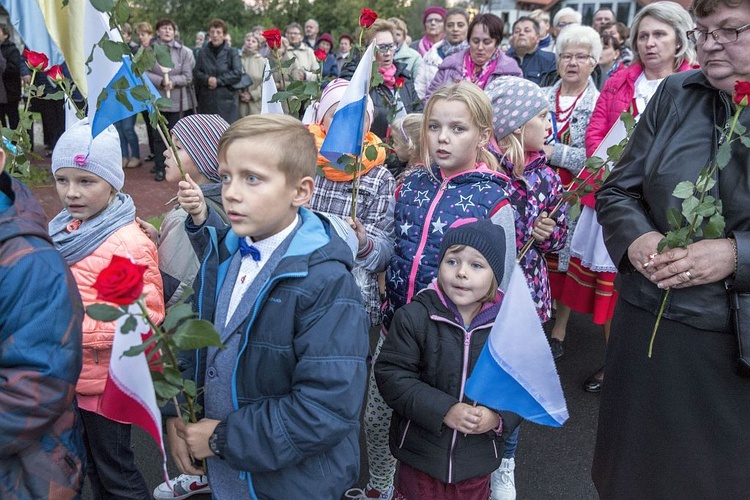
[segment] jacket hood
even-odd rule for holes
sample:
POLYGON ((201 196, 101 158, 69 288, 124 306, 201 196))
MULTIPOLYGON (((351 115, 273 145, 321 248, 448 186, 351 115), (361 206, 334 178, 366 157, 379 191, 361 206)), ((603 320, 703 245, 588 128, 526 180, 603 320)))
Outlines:
MULTIPOLYGON (((352 252, 349 247, 337 233, 329 219, 306 208, 301 208, 298 213, 301 219, 301 224, 296 231, 288 248, 274 274, 287 273, 307 273, 308 268, 321 262, 336 260, 345 265, 348 270, 352 269, 354 264, 352 252)), ((226 236, 224 245, 230 254, 236 252, 239 246, 239 238, 230 228, 226 236)))
POLYGON ((12 178, 6 173, 1 173, 0 178, 0 191, 11 199, 13 204, 6 210, 0 213, 0 244, 11 238, 21 236, 36 236, 52 243, 47 230, 46 218, 42 208, 26 186, 12 178))
MULTIPOLYGON (((458 309, 448 296, 444 294, 438 285, 436 278, 424 289, 419 292, 413 300, 421 303, 429 310, 433 310, 447 320, 462 324, 462 319, 458 309)), ((499 289, 497 295, 494 301, 484 303, 479 311, 472 320, 469 326, 469 330, 485 326, 489 326, 493 324, 501 306, 503 294, 499 289)))
MULTIPOLYGON (((459 173, 449 177, 449 182, 455 184, 470 184, 483 181, 489 181, 502 182, 506 183, 510 180, 509 177, 502 172, 491 170, 485 167, 459 173)), ((441 170, 436 164, 432 163, 429 174, 440 182, 446 178, 443 174, 441 170)))

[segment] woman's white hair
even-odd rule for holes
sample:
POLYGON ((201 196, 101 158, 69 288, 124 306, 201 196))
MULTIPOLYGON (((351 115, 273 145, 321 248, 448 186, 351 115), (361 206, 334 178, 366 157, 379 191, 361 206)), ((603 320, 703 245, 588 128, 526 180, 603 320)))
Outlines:
POLYGON ((556 41, 555 51, 559 59, 560 54, 566 50, 567 46, 572 45, 581 45, 589 47, 591 55, 597 65, 603 49, 600 34, 591 27, 579 25, 570 25, 562 29, 556 41))
POLYGON ((696 53, 693 44, 687 40, 687 31, 693 30, 694 22, 689 12, 678 3, 671 1, 659 1, 643 7, 635 17, 632 25, 630 42, 634 55, 634 62, 640 62, 637 45, 638 35, 641 23, 645 17, 650 17, 656 20, 669 25, 674 29, 676 36, 675 70, 681 66, 684 61, 694 65, 696 58, 696 53))
POLYGON ((569 7, 566 7, 559 10, 555 15, 553 19, 553 26, 557 26, 560 19, 565 16, 574 16, 576 19, 576 21, 579 25, 582 21, 582 14, 575 10, 569 7))

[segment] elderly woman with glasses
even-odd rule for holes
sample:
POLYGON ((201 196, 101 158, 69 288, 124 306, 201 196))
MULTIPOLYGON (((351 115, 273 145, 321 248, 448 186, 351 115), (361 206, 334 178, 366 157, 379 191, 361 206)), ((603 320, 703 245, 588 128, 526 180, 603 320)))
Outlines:
MULTIPOLYGON (((668 77, 651 96, 627 148, 597 195, 597 208, 607 249, 620 271, 618 282, 619 299, 607 352, 607 374, 602 397, 592 475, 601 499, 663 498, 747 498, 750 487, 750 396, 748 326, 750 279, 750 185, 748 181, 749 149, 734 137, 726 166, 716 173, 710 195, 721 201, 725 225, 716 238, 696 232, 687 248, 660 249, 659 242, 671 229, 669 211, 681 212, 683 201, 671 193, 681 181, 695 182, 704 168, 715 163, 736 110, 732 97, 736 81, 750 81, 750 2, 735 0, 693 0, 694 24, 680 41, 696 49, 700 69, 668 77), (653 344, 652 356, 647 357, 655 323, 666 289, 671 289, 653 344)), ((745 109, 738 118, 744 129, 750 128, 750 115, 745 109)), ((645 40, 638 35, 638 55, 643 61, 645 40)), ((642 34, 645 18, 637 31, 642 34)))
POLYGON ((480 14, 473 19, 469 26, 468 32, 469 47, 446 58, 441 64, 426 93, 426 100, 438 88, 446 84, 464 80, 470 81, 483 89, 496 78, 507 75, 522 77, 521 69, 514 60, 502 52, 500 46, 503 36, 504 21, 493 14, 480 14))
MULTIPOLYGON (((371 88, 370 93, 375 109, 373 121, 370 130, 382 139, 386 139, 389 134, 390 125, 395 118, 403 116, 409 113, 422 111, 422 102, 415 91, 413 77, 404 63, 393 60, 397 46, 395 36, 395 24, 382 19, 377 19, 365 33, 366 45, 375 42, 375 59, 383 82, 371 88)), ((340 78, 351 79, 360 58, 358 54, 342 68, 340 78)))
MULTIPOLYGON (((601 143, 619 119, 622 112, 627 111, 638 119, 664 78, 675 73, 691 69, 695 56, 695 48, 688 42, 687 33, 694 25, 690 15, 680 4, 670 1, 659 1, 644 7, 635 18, 631 34, 635 57, 633 64, 610 77, 603 86, 588 127, 585 140, 587 155, 593 155, 601 143)), ((571 256, 568 274, 574 269, 578 270, 578 293, 575 304, 568 303, 574 310, 593 314, 593 323, 603 325, 605 341, 609 338, 610 327, 617 299, 614 282, 618 267, 610 258, 605 248, 594 208, 594 196, 592 192, 581 200, 582 210, 571 244, 571 256)), ((604 378, 603 367, 589 377, 584 384, 584 390, 591 392, 600 392, 604 378)))
MULTIPOLYGON (((599 95, 591 76, 602 53, 602 43, 599 35, 593 28, 579 25, 571 25, 562 30, 558 37, 555 49, 557 58, 557 72, 560 78, 554 85, 543 89, 550 103, 550 120, 552 124, 552 135, 544 149, 551 165, 556 168, 565 186, 569 188, 575 177, 583 170, 586 157, 585 141, 586 131, 599 95)), ((547 254, 552 298, 557 301, 557 315, 550 339, 553 356, 557 359, 563 355, 563 342, 571 309, 568 305, 583 312, 591 312, 585 307, 578 307, 578 277, 573 273, 577 270, 568 268, 570 249, 570 237, 565 248, 558 254, 547 254)), ((571 227, 569 234, 575 234, 571 227)))

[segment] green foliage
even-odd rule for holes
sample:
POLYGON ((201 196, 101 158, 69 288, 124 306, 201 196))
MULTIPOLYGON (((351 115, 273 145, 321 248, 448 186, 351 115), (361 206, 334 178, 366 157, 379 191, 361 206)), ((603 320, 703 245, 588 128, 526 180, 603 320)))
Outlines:
POLYGON ((205 320, 193 319, 189 319, 180 325, 170 339, 180 350, 193 350, 211 346, 212 347, 223 347, 218 334, 212 324, 205 320))
MULTIPOLYGON (((681 212, 671 207, 667 213, 668 222, 673 229, 667 232, 657 245, 657 249, 660 253, 666 248, 685 248, 694 242, 694 238, 716 239, 724 236, 725 225, 722 202, 708 193, 716 184, 715 176, 730 162, 732 144, 739 140, 746 148, 750 142, 745 135, 747 129, 738 120, 744 110, 745 106, 738 106, 726 136, 720 128, 721 135, 719 147, 710 167, 702 169, 696 182, 684 181, 678 183, 672 193, 675 198, 682 199, 681 212)), ((651 357, 656 334, 670 293, 668 288, 663 295, 662 301, 652 333, 647 356, 651 357)))
POLYGON ((86 313, 93 319, 98 321, 109 322, 114 321, 126 313, 119 308, 114 307, 106 304, 96 303, 98 304, 93 304, 86 307, 86 313))

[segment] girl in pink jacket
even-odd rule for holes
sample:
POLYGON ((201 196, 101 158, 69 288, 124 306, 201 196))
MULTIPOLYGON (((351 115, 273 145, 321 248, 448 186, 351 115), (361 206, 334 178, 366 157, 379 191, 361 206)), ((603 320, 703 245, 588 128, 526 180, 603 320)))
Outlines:
MULTIPOLYGON (((125 180, 121 165, 119 137, 112 126, 93 139, 90 124, 85 120, 76 124, 63 134, 53 151, 52 167, 57 193, 64 208, 49 224, 49 231, 55 245, 70 266, 85 307, 97 301, 93 285, 98 275, 110 262, 114 255, 130 258, 138 264, 147 266, 143 291, 151 320, 158 325, 165 317, 161 276, 159 272, 156 247, 135 222, 135 207, 131 197, 120 192, 125 180)), ((96 498, 111 497, 140 499, 149 498, 151 493, 135 464, 130 442, 130 426, 105 418, 100 412, 101 398, 107 378, 115 327, 114 322, 99 322, 86 315, 83 321, 83 367, 76 387, 79 411, 84 427, 84 438, 88 462, 88 475, 96 498)))

